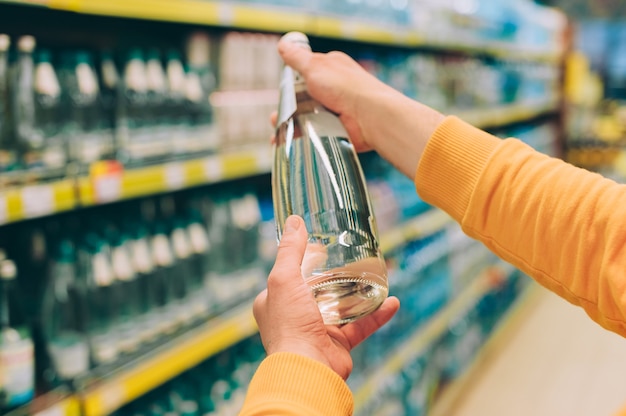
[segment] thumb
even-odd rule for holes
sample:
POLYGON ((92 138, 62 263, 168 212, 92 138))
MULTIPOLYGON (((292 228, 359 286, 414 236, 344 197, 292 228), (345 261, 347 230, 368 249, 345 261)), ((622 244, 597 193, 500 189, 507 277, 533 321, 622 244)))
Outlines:
POLYGON ((281 284, 287 281, 295 281, 302 284, 301 273, 301 265, 305 252, 307 241, 307 232, 303 220, 298 216, 292 215, 287 218, 281 238, 274 266, 268 279, 274 283, 281 284), (294 274, 301 277, 297 280, 293 279, 294 274))
POLYGON ((285 64, 300 73, 304 75, 309 65, 309 63, 313 55, 313 52, 301 46, 283 38, 281 38, 278 43, 278 51, 285 64))

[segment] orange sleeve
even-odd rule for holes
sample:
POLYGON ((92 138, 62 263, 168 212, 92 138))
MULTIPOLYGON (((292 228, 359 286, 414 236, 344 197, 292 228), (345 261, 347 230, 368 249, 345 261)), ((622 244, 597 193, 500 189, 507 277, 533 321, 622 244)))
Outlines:
POLYGON ((292 353, 276 353, 267 357, 259 366, 250 384, 240 416, 332 416, 353 415, 353 398, 350 390, 342 378, 329 367, 312 359, 292 353))
POLYGON ((473 127, 454 117, 448 117, 431 138, 420 161, 415 178, 416 190, 425 201, 441 208, 457 220, 468 235, 481 241, 499 256, 522 270, 544 286, 571 302, 584 308, 591 318, 607 329, 626 337, 626 187, 601 176, 539 153, 515 138, 502 140, 473 127))

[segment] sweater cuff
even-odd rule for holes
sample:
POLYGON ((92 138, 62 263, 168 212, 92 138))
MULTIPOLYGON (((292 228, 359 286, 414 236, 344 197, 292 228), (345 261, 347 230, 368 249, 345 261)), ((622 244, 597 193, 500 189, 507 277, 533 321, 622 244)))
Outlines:
POLYGON ((259 415, 271 414, 316 415, 352 415, 353 409, 353 399, 351 391, 343 379, 329 367, 315 360, 293 353, 282 352, 270 355, 259 366, 249 386, 242 414, 259 415))
POLYGON ((501 143, 501 139, 472 126, 453 116, 449 116, 440 125, 432 135, 419 162, 414 181, 419 196, 426 202, 442 209, 458 222, 462 221, 474 189, 489 159, 497 146, 501 143))

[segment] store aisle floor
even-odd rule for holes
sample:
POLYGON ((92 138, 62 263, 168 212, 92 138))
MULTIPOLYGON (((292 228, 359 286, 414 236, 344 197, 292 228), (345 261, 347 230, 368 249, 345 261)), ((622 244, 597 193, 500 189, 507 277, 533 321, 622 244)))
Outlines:
POLYGON ((626 339, 603 329, 588 318, 582 309, 573 306, 543 288, 533 287, 527 297, 513 313, 508 326, 504 326, 467 376, 468 382, 451 409, 445 411, 448 416, 616 416, 618 411, 626 407, 626 339))

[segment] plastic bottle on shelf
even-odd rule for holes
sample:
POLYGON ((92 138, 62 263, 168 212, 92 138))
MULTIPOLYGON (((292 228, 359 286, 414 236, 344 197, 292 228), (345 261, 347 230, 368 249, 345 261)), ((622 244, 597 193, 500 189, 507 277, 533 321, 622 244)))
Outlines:
POLYGON ((0 410, 7 411, 29 402, 34 396, 34 344, 29 330, 23 316, 17 316, 22 314, 21 298, 16 283, 17 271, 14 261, 2 257, 0 264, 0 366, 2 370, 2 376, 0 380, 0 410))
POLYGON ((14 119, 15 132, 20 150, 22 162, 26 168, 39 168, 43 167, 43 153, 44 141, 41 135, 36 134, 35 125, 34 66, 33 54, 36 44, 35 38, 31 36, 23 36, 18 39, 18 55, 12 84, 13 86, 13 100, 12 104, 14 119))
POLYGON ((193 306, 193 313, 195 318, 201 318, 209 315, 210 307, 207 286, 209 277, 210 265, 211 244, 206 227, 199 212, 193 209, 188 212, 186 220, 186 229, 192 251, 190 281, 188 300, 193 306))
POLYGON ((117 137, 118 121, 120 115, 122 95, 121 96, 122 81, 115 61, 111 52, 105 50, 101 52, 100 56, 99 75, 102 118, 102 130, 103 137, 110 137, 112 141, 111 147, 112 153, 104 156, 112 158, 116 158, 119 138, 117 137))
POLYGON ((11 40, 9 36, 5 34, 0 34, 0 173, 16 170, 18 161, 18 151, 13 134, 13 122, 12 107, 10 91, 9 66, 9 51, 11 40))
POLYGON ((63 83, 67 97, 68 115, 67 132, 70 143, 70 151, 73 160, 81 166, 81 170, 85 171, 90 164, 96 161, 111 158, 114 153, 114 137, 107 129, 107 122, 103 111, 98 78, 95 71, 91 54, 86 51, 80 50, 66 53, 67 64, 64 70, 63 83))
POLYGON ((147 91, 147 119, 149 135, 149 157, 157 160, 161 160, 167 158, 171 149, 171 140, 169 134, 170 121, 167 104, 168 92, 167 78, 159 50, 155 48, 150 48, 146 55, 146 62, 145 67, 146 71, 147 91))
POLYGON ((168 124, 167 131, 169 135, 169 145, 174 155, 186 155, 194 153, 195 149, 190 123, 190 118, 186 110, 187 78, 184 66, 181 59, 180 54, 177 50, 171 49, 167 53, 165 70, 168 90, 166 103, 168 124))
MULTIPOLYGON (((388 295, 386 268, 378 242, 378 231, 358 157, 339 118, 310 98, 303 80, 294 70, 285 65, 282 81, 274 164, 272 172, 272 188, 278 237, 282 237, 285 221, 289 215, 296 214, 304 218, 309 237, 308 253, 304 255, 302 275, 310 285, 325 321, 334 324, 349 322, 376 310, 388 295)), ((304 48, 311 48, 305 35, 293 32, 286 38, 304 48)))
POLYGON ((102 238, 93 231, 87 231, 78 249, 80 270, 84 275, 78 277, 85 280, 87 285, 87 302, 89 306, 87 327, 89 333, 91 360, 96 366, 115 362, 120 356, 120 341, 116 326, 119 315, 120 295, 111 263, 110 248, 102 238))
POLYGON ((68 239, 62 239, 56 243, 56 254, 51 264, 48 287, 44 295, 42 310, 42 323, 46 346, 52 364, 55 377, 61 380, 67 380, 72 379, 88 371, 90 366, 89 346, 81 321, 85 314, 83 298, 84 293, 79 287, 80 283, 77 279, 76 251, 72 242, 68 239))
POLYGON ((148 87, 146 77, 146 67, 142 51, 138 49, 133 49, 129 52, 123 73, 122 99, 119 104, 118 147, 118 159, 125 165, 140 165, 147 162, 152 152, 150 148, 151 144, 148 111, 148 87))

